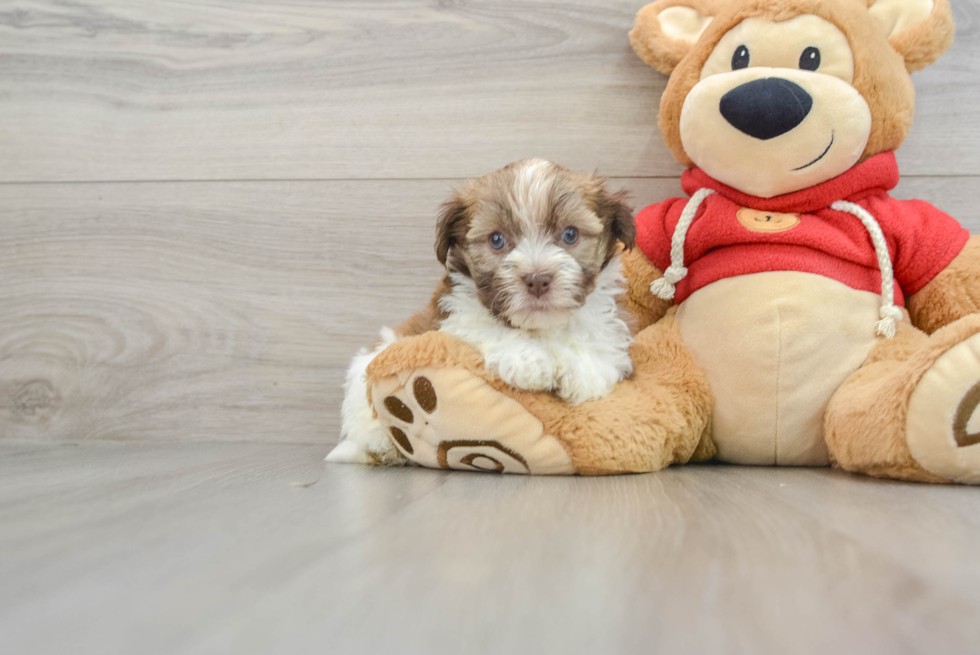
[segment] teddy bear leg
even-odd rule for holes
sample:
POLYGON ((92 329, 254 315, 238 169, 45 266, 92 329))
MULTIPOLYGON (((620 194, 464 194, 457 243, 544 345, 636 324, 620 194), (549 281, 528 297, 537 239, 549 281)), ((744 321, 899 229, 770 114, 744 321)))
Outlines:
POLYGON ((367 391, 377 422, 399 454, 409 461, 426 467, 526 474, 569 474, 576 472, 568 454, 559 441, 545 432, 542 423, 516 400, 505 393, 501 382, 489 375, 482 366, 482 358, 469 346, 443 333, 434 331, 401 340, 385 349, 367 369, 367 391))
POLYGON ((904 322, 894 340, 880 340, 863 366, 838 389, 827 410, 825 432, 832 460, 842 468, 875 476, 930 482, 980 483, 980 315, 971 315, 955 322, 929 336, 904 322))
POLYGON ((639 333, 632 352, 637 371, 604 398, 572 407, 548 393, 514 390, 482 369, 482 358, 468 346, 439 332, 403 339, 378 356, 368 369, 369 394, 377 418, 400 453, 415 464, 436 468, 543 474, 577 473, 590 475, 654 471, 673 463, 708 458, 715 452, 706 434, 713 401, 706 379, 683 344, 672 316, 639 333))
POLYGON ((497 390, 479 376, 463 368, 426 367, 401 371, 395 375, 377 380, 371 390, 373 403, 379 421, 390 435, 393 445, 408 459, 425 467, 527 474, 568 474, 576 472, 570 457, 559 441, 545 432, 542 423, 518 402, 497 390))

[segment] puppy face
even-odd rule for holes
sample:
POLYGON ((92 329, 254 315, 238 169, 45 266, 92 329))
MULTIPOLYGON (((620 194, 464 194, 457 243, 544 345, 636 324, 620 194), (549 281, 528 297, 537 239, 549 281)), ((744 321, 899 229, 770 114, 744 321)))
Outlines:
POLYGON ((599 178, 583 176, 541 159, 520 160, 473 182, 446 203, 437 228, 436 254, 449 271, 461 273, 473 279, 481 302, 496 317, 516 328, 538 330, 560 328, 593 290, 596 277, 616 253, 619 242, 630 248, 634 245, 635 231, 631 210, 625 203, 625 193, 608 194, 599 178))

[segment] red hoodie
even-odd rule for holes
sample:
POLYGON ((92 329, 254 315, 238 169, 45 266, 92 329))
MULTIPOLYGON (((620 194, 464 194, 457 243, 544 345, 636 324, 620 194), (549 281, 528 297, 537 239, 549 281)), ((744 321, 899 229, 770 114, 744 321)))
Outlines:
MULTIPOLYGON (((969 232, 950 216, 921 200, 895 200, 886 193, 897 185, 900 176, 893 152, 876 155, 832 180, 804 190, 767 199, 748 196, 713 179, 699 169, 687 170, 682 177, 682 187, 689 196, 704 187, 714 191, 701 205, 685 239, 684 264, 689 274, 677 283, 674 302, 678 304, 699 289, 721 279, 762 272, 797 271, 822 275, 839 281, 855 289, 880 293, 881 275, 872 239, 860 220, 852 214, 829 209, 831 204, 841 199, 861 206, 876 219, 885 237, 894 267, 896 305, 904 306, 904 296, 918 292, 953 260, 968 240, 969 232)), ((672 198, 643 209, 636 218, 638 247, 659 268, 664 271, 670 264, 671 238, 688 199, 672 198)))

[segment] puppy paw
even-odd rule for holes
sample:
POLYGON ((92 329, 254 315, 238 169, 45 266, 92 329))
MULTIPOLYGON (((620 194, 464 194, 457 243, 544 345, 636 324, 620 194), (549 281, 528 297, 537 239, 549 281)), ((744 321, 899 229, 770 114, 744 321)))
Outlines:
POLYGON ((568 454, 554 437, 544 434, 542 423, 515 400, 495 390, 479 377, 462 368, 421 368, 402 372, 376 381, 371 388, 372 402, 380 424, 384 426, 392 445, 407 459, 425 467, 527 474, 567 474, 575 472, 568 454))
POLYGON ((571 405, 575 406, 587 401, 600 399, 610 394, 617 383, 629 374, 633 368, 628 360, 617 367, 612 361, 598 361, 586 356, 565 361, 558 382, 557 395, 571 405))
POLYGON ((556 395, 566 401, 569 405, 576 406, 588 401, 601 399, 611 393, 617 381, 601 380, 583 380, 573 376, 564 376, 560 381, 556 395))
POLYGON ((377 466, 402 466, 408 462, 390 443, 380 426, 377 435, 372 435, 369 440, 355 438, 348 438, 340 441, 330 453, 326 456, 325 461, 332 463, 344 463, 363 464, 377 466))
POLYGON ((406 464, 406 460, 392 445, 385 428, 374 416, 367 399, 366 387, 362 385, 352 393, 347 393, 342 410, 342 439, 324 460, 333 463, 352 463, 385 466, 397 466, 406 464))
POLYGON ((528 347, 493 354, 487 356, 486 364, 488 369, 509 385, 519 389, 531 391, 553 391, 557 386, 556 365, 554 359, 544 348, 528 347))

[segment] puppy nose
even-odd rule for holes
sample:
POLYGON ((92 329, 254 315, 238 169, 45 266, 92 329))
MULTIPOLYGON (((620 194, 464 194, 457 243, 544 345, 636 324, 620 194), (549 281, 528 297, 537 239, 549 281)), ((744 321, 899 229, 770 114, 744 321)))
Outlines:
POLYGON ((538 298, 548 293, 552 279, 552 275, 547 274, 536 273, 523 276, 523 280, 529 292, 538 298))
POLYGON ((735 128, 748 135, 761 140, 767 140, 789 132, 803 122, 810 111, 813 103, 811 96, 800 86, 788 80, 780 78, 764 78, 745 83, 727 92, 720 100, 720 111, 724 118, 735 128))

